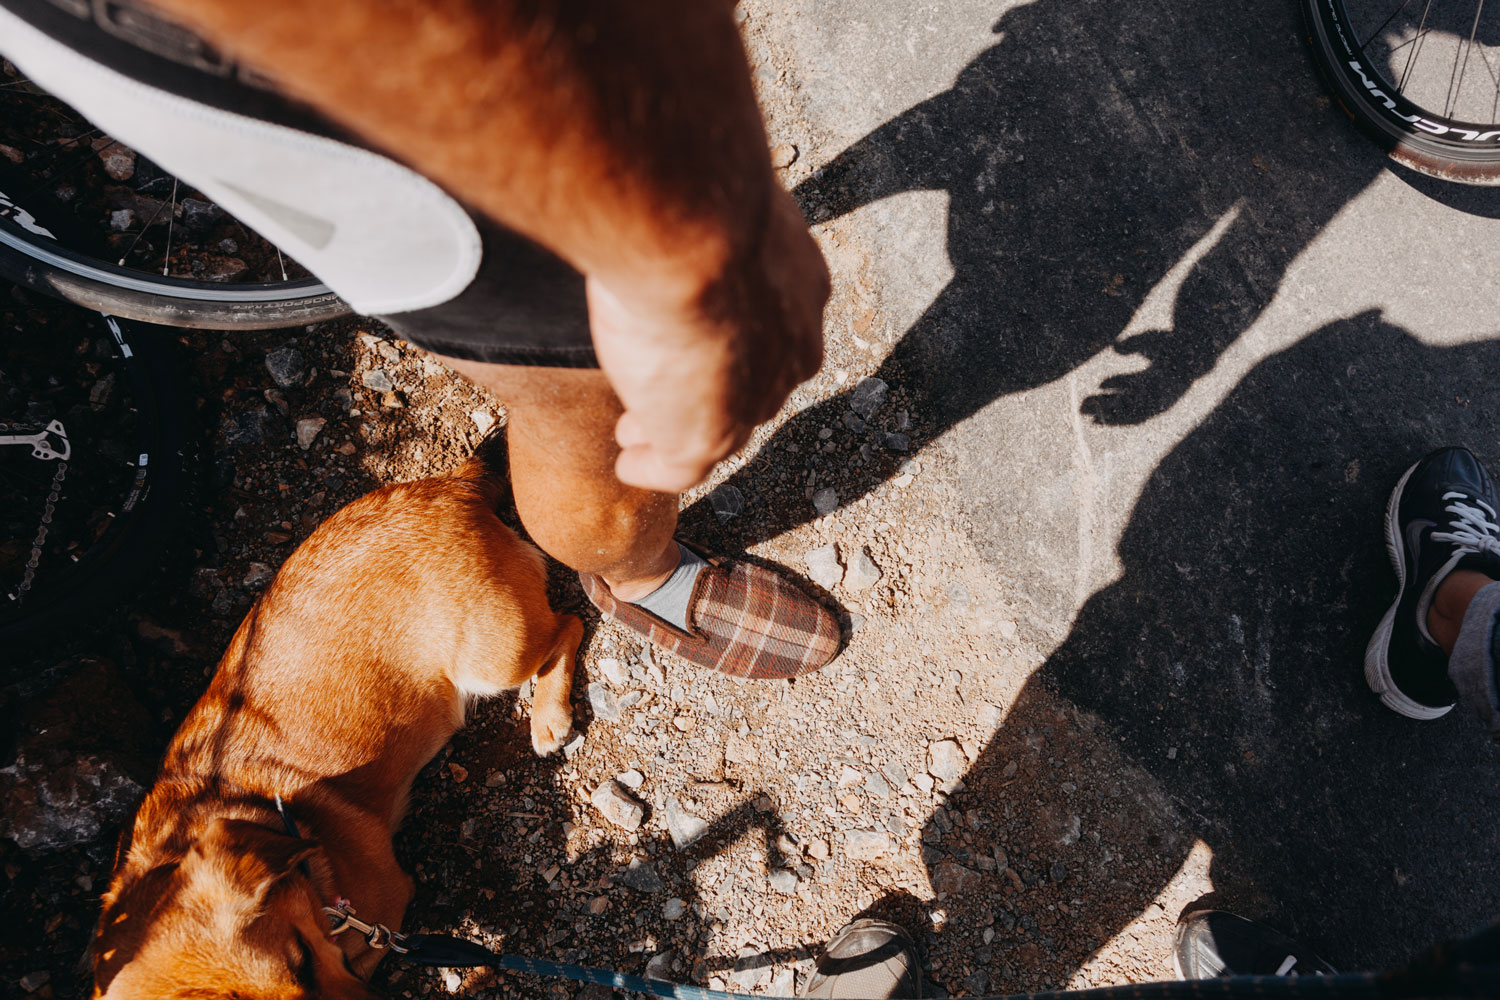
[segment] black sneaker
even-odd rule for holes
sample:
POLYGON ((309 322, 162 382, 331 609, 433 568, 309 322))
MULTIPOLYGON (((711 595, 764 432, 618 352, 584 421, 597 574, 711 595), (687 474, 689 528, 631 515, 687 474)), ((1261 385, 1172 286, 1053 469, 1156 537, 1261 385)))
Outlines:
POLYGON ((1500 500, 1491 477, 1474 455, 1464 448, 1450 447, 1433 452, 1411 467, 1394 488, 1386 513, 1386 544, 1398 581, 1398 594, 1367 645, 1364 670, 1368 685, 1388 708, 1413 719, 1434 719, 1447 713, 1457 701, 1457 693, 1447 674, 1447 657, 1428 631, 1427 618, 1438 586, 1456 569, 1473 569, 1500 579, 1500 524, 1496 523, 1500 500))
POLYGON ((1278 976, 1333 975, 1334 968, 1300 943, 1263 924, 1224 911, 1205 910, 1186 915, 1179 922, 1175 935, 1174 956, 1179 976, 1187 981, 1236 976, 1278 976))

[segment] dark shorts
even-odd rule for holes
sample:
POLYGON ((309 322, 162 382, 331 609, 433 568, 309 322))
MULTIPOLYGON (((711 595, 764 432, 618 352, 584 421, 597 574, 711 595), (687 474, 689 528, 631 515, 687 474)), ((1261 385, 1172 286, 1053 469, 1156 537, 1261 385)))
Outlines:
MULTIPOLYGON (((448 201, 472 248, 476 229, 480 251, 472 279, 460 287, 445 288, 441 302, 429 295, 419 307, 370 312, 402 337, 435 353, 478 362, 576 368, 596 367, 581 275, 553 253, 486 217, 464 209, 434 188, 432 195, 448 201), (473 228, 462 220, 466 210, 473 228)), ((189 32, 122 0, 0 0, 0 7, 75 54, 146 87, 192 104, 192 110, 264 122, 359 150, 367 162, 372 154, 400 162, 348 133, 312 109, 278 95, 258 73, 227 60, 189 32)), ((282 241, 282 248, 357 306, 358 297, 346 294, 333 277, 282 241)), ((87 92, 63 91, 61 95, 91 119, 87 92)), ((25 51, 5 52, 5 39, 0 37, 0 51, 26 69, 25 51)), ((148 145, 133 143, 144 156, 165 159, 148 145)), ((183 174, 184 181, 202 188, 212 180, 183 174)), ((124 126, 109 130, 119 138, 124 126)))
POLYGON ((376 317, 405 339, 435 353, 472 361, 547 367, 598 368, 590 332, 582 275, 549 250, 475 213, 483 247, 480 269, 473 282, 452 300, 424 309, 376 317))

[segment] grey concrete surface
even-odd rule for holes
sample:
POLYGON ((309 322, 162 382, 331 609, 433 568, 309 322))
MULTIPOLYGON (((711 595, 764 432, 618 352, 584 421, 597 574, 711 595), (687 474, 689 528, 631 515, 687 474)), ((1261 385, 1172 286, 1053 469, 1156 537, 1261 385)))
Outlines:
MULTIPOLYGON (((1456 189, 1395 171, 1330 102, 1306 50, 1297 3, 1178 3, 787 0, 746 5, 773 137, 801 151, 787 178, 817 227, 836 274, 831 353, 857 342, 880 359, 875 373, 912 397, 913 441, 947 493, 933 515, 968 532, 993 592, 1022 612, 1022 630, 1046 660, 1023 684, 1044 687, 1098 716, 1212 849, 1215 897, 1303 935, 1344 968, 1396 962, 1431 941, 1500 914, 1500 754, 1462 713, 1421 725, 1387 713, 1363 687, 1363 646, 1395 588, 1378 535, 1383 502, 1400 471, 1431 447, 1461 442, 1500 468, 1495 385, 1500 372, 1500 190, 1456 189)), ((826 423, 842 409, 838 396, 807 408, 793 422, 826 423)), ((781 528, 815 516, 805 504, 781 528)))

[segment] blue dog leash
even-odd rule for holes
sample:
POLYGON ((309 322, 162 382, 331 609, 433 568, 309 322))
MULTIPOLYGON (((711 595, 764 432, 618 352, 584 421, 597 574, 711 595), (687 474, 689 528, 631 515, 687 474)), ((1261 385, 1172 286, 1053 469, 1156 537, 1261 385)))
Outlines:
MULTIPOLYGON (((1500 997, 1500 922, 1457 944, 1439 945, 1402 970, 1382 974, 1362 973, 1293 977, 1259 977, 1136 984, 1079 991, 1051 991, 953 1000, 1213 1000, 1217 998, 1297 998, 1379 998, 1383 1000, 1412 1000, 1416 998, 1468 998, 1490 1000, 1500 997)), ((346 902, 327 908, 335 935, 351 928, 361 932, 374 947, 388 947, 399 959, 419 965, 445 967, 485 967, 594 984, 669 1000, 745 1000, 746 995, 646 978, 616 971, 499 953, 471 941, 444 935, 402 934, 358 920, 346 902)))
MULTIPOLYGON (((1468 998, 1483 1000, 1500 999, 1500 925, 1500 920, 1466 940, 1434 947, 1403 970, 1381 974, 1363 973, 1293 977, 1257 977, 1136 984, 1076 991, 1049 991, 951 1000, 1215 1000, 1219 998, 1291 998, 1309 1000, 1316 998, 1377 998, 1381 1000, 1415 1000, 1419 998, 1468 998)), ((335 905, 322 907, 330 922, 330 937, 354 930, 374 949, 387 949, 404 962, 431 967, 485 967, 594 984, 669 1000, 746 1000, 747 995, 647 978, 616 971, 495 952, 475 942, 447 935, 403 934, 380 924, 370 924, 358 919, 350 902, 340 898, 335 905)), ((279 795, 274 800, 289 835, 300 836, 294 822, 279 795)))

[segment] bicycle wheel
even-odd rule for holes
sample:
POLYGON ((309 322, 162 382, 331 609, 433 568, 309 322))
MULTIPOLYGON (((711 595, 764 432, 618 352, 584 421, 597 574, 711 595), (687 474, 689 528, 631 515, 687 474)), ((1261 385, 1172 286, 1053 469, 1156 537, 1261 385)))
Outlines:
POLYGON ((1303 0, 1313 51, 1345 110, 1399 162, 1418 171, 1447 180, 1473 184, 1500 185, 1500 3, 1485 4, 1485 0, 1303 0))
POLYGON ((0 276, 32 289, 120 317, 161 325, 223 329, 269 329, 322 321, 348 314, 347 304, 273 246, 191 188, 94 128, 70 107, 28 83, 11 64, 0 62, 0 276))
POLYGON ((160 331, 144 330, 119 320, 48 299, 9 293, 0 298, 0 502, 0 647, 8 664, 18 664, 17 649, 52 644, 90 630, 161 565, 161 553, 174 530, 184 482, 184 414, 171 367, 170 340, 160 331))

